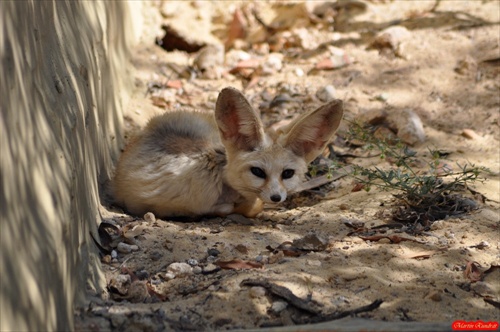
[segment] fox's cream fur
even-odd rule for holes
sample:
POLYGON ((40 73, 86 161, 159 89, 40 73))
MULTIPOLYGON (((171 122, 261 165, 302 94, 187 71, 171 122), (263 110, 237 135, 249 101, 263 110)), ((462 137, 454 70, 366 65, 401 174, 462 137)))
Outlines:
POLYGON ((265 132, 258 115, 243 95, 235 88, 224 88, 217 99, 215 114, 196 112, 171 112, 152 118, 143 131, 131 142, 122 155, 117 166, 113 187, 116 201, 132 214, 141 215, 149 211, 160 217, 219 215, 238 213, 252 218, 262 210, 262 202, 275 203, 284 201, 289 193, 294 191, 302 181, 309 162, 321 153, 339 126, 344 111, 341 100, 335 100, 311 112, 304 114, 288 125, 275 131, 265 132))

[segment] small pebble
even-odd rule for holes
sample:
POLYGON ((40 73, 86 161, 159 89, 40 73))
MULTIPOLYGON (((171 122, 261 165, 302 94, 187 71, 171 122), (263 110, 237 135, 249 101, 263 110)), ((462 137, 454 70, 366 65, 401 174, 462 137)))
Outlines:
POLYGON ((397 136, 403 140, 407 144, 413 145, 424 142, 426 138, 425 130, 424 130, 422 122, 420 118, 414 111, 409 109, 404 109, 406 110, 401 111, 398 115, 394 117, 394 121, 397 125, 397 136))
POLYGON ((168 272, 163 274, 162 273, 162 278, 166 280, 170 280, 175 279, 176 275, 174 273, 168 272))
POLYGON ((327 102, 332 100, 335 99, 336 93, 336 91, 333 85, 326 85, 326 86, 318 90, 316 94, 316 97, 323 102, 327 102))
POLYGON ((343 296, 338 296, 335 298, 331 299, 331 303, 336 306, 343 305, 346 303, 350 303, 350 301, 347 297, 343 296))
POLYGON ((384 102, 388 100, 389 96, 387 93, 382 93, 378 95, 375 98, 376 100, 384 102))
POLYGON ((144 280, 149 278, 149 273, 145 270, 139 270, 141 271, 136 271, 135 274, 140 280, 144 280))
POLYGON ((480 243, 474 246, 475 248, 476 246, 476 248, 481 250, 489 247, 491 245, 486 241, 481 241, 480 243))
POLYGON ((320 234, 310 233, 299 239, 297 239, 293 240, 293 245, 299 249, 310 250, 318 251, 325 250, 328 244, 328 239, 321 235, 320 234))
POLYGON ((155 215, 151 212, 147 212, 143 217, 144 220, 148 222, 152 222, 156 221, 156 219, 155 215))
POLYGON ((196 266, 198 265, 198 261, 195 259, 188 259, 187 262, 190 266, 196 266))
POLYGON ((144 301, 149 295, 148 289, 146 283, 143 281, 137 280, 132 282, 128 290, 127 295, 127 300, 132 303, 139 303, 144 302, 144 301))
POLYGON ((321 261, 317 260, 306 260, 306 264, 312 266, 316 267, 320 267, 322 265, 321 261))
POLYGON ((220 253, 220 251, 214 248, 209 248, 207 252, 209 256, 212 256, 217 257, 220 253))
POLYGON ((254 298, 258 298, 263 297, 266 295, 266 289, 260 286, 254 286, 252 287, 251 287, 249 292, 250 296, 250 297, 254 298))
POLYGON ((226 218, 238 224, 243 225, 252 225, 254 224, 253 220, 239 214, 231 214, 226 217, 226 218))
POLYGON ((442 220, 436 220, 431 226, 431 230, 437 230, 444 229, 446 225, 446 222, 442 220))
POLYGON ((131 282, 131 276, 127 274, 120 274, 115 277, 115 281, 120 284, 130 284, 131 282))
POLYGON ((412 37, 411 32, 406 28, 402 26, 392 26, 378 33, 370 45, 370 48, 374 48, 379 49, 389 48, 395 50, 399 47, 402 42, 408 40, 412 37))
POLYGON ((123 242, 119 242, 121 243, 118 243, 116 250, 121 253, 129 253, 133 251, 132 246, 132 245, 127 244, 123 242))
POLYGON ((472 290, 477 294, 479 294, 484 297, 495 297, 495 293, 497 294, 494 289, 492 289, 488 283, 481 281, 479 281, 471 285, 472 290))
POLYGON ((455 238, 455 234, 454 233, 450 231, 446 231, 444 235, 446 236, 444 237, 451 239, 455 238))
POLYGON ((235 249, 241 253, 244 254, 248 254, 249 250, 248 247, 242 244, 239 244, 235 246, 235 249))
POLYGON ((442 297, 440 292, 439 291, 436 291, 432 292, 432 293, 428 295, 428 298, 432 300, 433 301, 438 302, 442 301, 442 297))
POLYGON ((206 263, 211 263, 216 261, 217 259, 217 257, 213 256, 208 256, 206 260, 208 262, 206 263))
POLYGON ((116 259, 118 256, 118 254, 116 250, 112 250, 111 253, 111 258, 116 259))
POLYGON ((244 51, 235 49, 230 49, 225 55, 225 60, 226 66, 230 67, 231 68, 235 67, 240 61, 250 60, 253 56, 244 51))
POLYGON ((474 131, 475 130, 470 129, 463 129, 461 135, 466 138, 469 139, 477 139, 481 137, 474 131))
POLYGON ((350 208, 348 204, 343 203, 339 205, 339 209, 342 210, 349 210, 350 208))
POLYGON ((271 311, 277 314, 284 310, 288 305, 286 302, 282 301, 276 301, 274 302, 273 302, 271 307, 271 311))
POLYGON ((105 264, 110 264, 112 259, 113 258, 109 255, 104 255, 106 256, 102 257, 101 262, 105 264))
POLYGON ((199 266, 194 266, 193 269, 193 273, 196 274, 200 274, 202 272, 202 268, 199 266))
POLYGON ((175 277, 183 276, 188 275, 193 273, 192 268, 189 264, 180 262, 170 264, 167 268, 167 273, 169 272, 175 275, 175 277))
POLYGON ((193 62, 195 66, 201 69, 206 69, 210 67, 223 65, 224 62, 225 48, 222 44, 210 44, 202 48, 198 53, 193 62))
POLYGON ((162 254, 158 251, 152 251, 151 253, 150 251, 149 258, 153 261, 158 261, 162 256, 162 254))
POLYGON ((298 77, 303 77, 305 73, 304 72, 301 68, 297 68, 296 70, 295 68, 295 75, 298 77))
POLYGON ((283 55, 279 53, 272 53, 267 56, 267 57, 262 65, 262 75, 271 75, 275 73, 280 71, 282 69, 283 65, 282 61, 283 55))

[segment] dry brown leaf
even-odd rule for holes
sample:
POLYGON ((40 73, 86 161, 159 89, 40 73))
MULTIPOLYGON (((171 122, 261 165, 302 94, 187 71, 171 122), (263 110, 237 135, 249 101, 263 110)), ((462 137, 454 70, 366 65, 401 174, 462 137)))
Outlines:
POLYGON ((270 247, 272 246, 268 246, 265 248, 274 253, 281 252, 283 252, 284 256, 291 257, 298 257, 307 252, 305 252, 292 245, 291 241, 286 241, 281 244, 278 247, 274 248, 270 247))
POLYGON ((253 58, 251 59, 243 60, 239 61, 235 67, 231 70, 231 73, 233 73, 233 71, 239 72, 240 71, 243 69, 256 69, 260 65, 260 61, 257 59, 253 58))
POLYGON ((146 230, 146 225, 135 225, 131 228, 129 228, 123 227, 123 236, 128 239, 132 239, 137 236, 142 234, 145 228, 146 230))
POLYGON ((397 235, 387 235, 389 236, 385 236, 393 243, 399 243, 403 241, 414 241, 414 240, 401 237, 397 235))
POLYGON ((356 183, 352 189, 351 188, 351 192, 358 192, 365 189, 365 184, 361 183, 356 183))
POLYGON ((177 89, 181 89, 183 86, 182 81, 178 80, 170 80, 166 82, 165 86, 168 88, 177 89))
POLYGON ((248 22, 242 12, 240 8, 237 8, 234 12, 232 21, 229 26, 227 34, 228 38, 225 44, 226 48, 227 49, 233 45, 234 40, 239 39, 244 39, 247 33, 248 26, 248 22))
POLYGON ((240 260, 241 259, 232 259, 234 260, 226 261, 218 261, 214 263, 216 265, 223 269, 236 269, 234 270, 243 269, 259 269, 263 267, 263 264, 256 262, 240 260))
POLYGON ((98 226, 98 231, 100 243, 92 236, 95 243, 100 250, 104 255, 110 254, 112 249, 116 247, 116 239, 120 239, 122 235, 122 231, 119 227, 107 222, 103 222, 98 226))
POLYGON ((248 254, 249 250, 248 247, 242 244, 239 244, 235 246, 235 249, 241 253, 244 254, 248 254))
POLYGON ((161 108, 165 108, 165 109, 169 107, 169 104, 164 98, 156 96, 151 96, 151 98, 150 98, 153 104, 154 105, 161 108))
POLYGON ((251 78, 247 85, 245 86, 245 90, 251 89, 253 87, 257 85, 260 80, 261 76, 255 73, 257 72, 254 72, 251 76, 251 78))
POLYGON ((321 60, 316 64, 315 69, 320 70, 331 70, 341 68, 348 65, 351 61, 347 55, 343 54, 344 55, 334 55, 325 59, 321 60))
POLYGON ((472 261, 468 261, 464 273, 465 278, 469 279, 472 282, 476 282, 481 280, 483 276, 483 274, 479 269, 479 263, 472 261))

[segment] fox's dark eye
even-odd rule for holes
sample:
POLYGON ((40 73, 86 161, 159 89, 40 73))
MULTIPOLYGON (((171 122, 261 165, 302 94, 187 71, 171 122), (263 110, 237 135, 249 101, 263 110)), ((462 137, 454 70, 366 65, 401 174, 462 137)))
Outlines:
POLYGON ((264 170, 258 167, 251 167, 250 171, 256 176, 260 178, 264 179, 266 178, 266 174, 264 170))
POLYGON ((295 171, 292 169, 285 169, 282 173, 282 179, 288 179, 294 176, 295 171))

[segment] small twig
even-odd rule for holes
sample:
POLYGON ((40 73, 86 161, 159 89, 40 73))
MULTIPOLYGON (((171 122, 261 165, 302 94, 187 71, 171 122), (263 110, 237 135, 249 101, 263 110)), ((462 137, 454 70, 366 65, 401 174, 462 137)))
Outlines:
POLYGON ((349 316, 352 316, 360 313, 372 311, 380 307, 383 302, 384 301, 380 299, 375 300, 375 301, 368 305, 351 310, 348 310, 332 314, 303 319, 299 321, 295 321, 296 324, 305 324, 318 323, 336 320, 349 316))
POLYGON ((441 0, 435 0, 435 2, 433 6, 429 11, 430 12, 435 12, 437 9, 439 5, 441 0))
POLYGON ((484 201, 488 201, 493 202, 499 204, 500 204, 500 201, 493 200, 488 198, 483 194, 469 187, 466 189, 474 195, 480 195, 480 196, 484 201))
POLYGON ((500 302, 498 302, 488 298, 484 298, 483 300, 487 303, 493 305, 495 307, 500 309, 500 302))
POLYGON ((128 257, 121 263, 119 267, 112 267, 111 266, 110 271, 115 271, 123 269, 121 268, 134 256, 130 256, 128 257))

